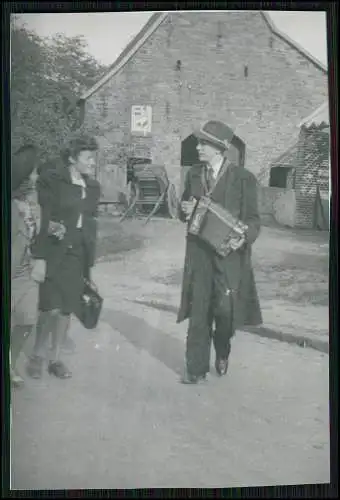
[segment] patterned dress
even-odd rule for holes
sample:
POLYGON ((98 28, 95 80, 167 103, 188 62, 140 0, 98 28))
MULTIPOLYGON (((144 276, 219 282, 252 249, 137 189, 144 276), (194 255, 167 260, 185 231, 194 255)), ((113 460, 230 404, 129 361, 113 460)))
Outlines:
POLYGON ((34 204, 27 196, 23 199, 12 199, 12 214, 11 269, 11 326, 12 328, 18 325, 32 325, 36 322, 37 309, 38 285, 31 279, 32 261, 30 251, 30 246, 37 232, 37 223, 34 214, 34 204))

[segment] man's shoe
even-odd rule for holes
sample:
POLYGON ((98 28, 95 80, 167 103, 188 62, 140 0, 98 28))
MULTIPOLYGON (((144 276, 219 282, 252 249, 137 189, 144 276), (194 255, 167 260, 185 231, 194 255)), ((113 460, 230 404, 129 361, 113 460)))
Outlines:
POLYGON ((14 388, 18 388, 24 385, 24 379, 13 369, 10 370, 10 374, 11 386, 14 388))
POLYGON ((33 356, 29 358, 29 361, 26 367, 26 373, 32 378, 36 379, 40 379, 42 375, 43 359, 43 358, 37 356, 33 356))
POLYGON ((226 374, 228 370, 228 359, 224 358, 217 358, 215 362, 215 366, 217 374, 220 376, 226 375, 226 374))
POLYGON ((181 379, 181 383, 184 384, 198 384, 206 381, 207 379, 206 374, 198 376, 190 375, 186 370, 185 372, 181 379))

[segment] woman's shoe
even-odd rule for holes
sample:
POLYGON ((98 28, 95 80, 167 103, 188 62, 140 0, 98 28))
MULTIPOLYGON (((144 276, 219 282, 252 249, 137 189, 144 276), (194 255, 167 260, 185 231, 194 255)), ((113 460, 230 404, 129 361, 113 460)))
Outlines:
POLYGON ((29 359, 28 365, 26 367, 26 373, 32 378, 36 379, 40 379, 42 375, 43 360, 44 359, 38 356, 31 356, 29 359))
POLYGON ((14 388, 18 388, 23 386, 24 384, 24 380, 19 374, 18 375, 14 369, 11 369, 10 374, 11 386, 14 388))
POLYGON ((57 377, 58 378, 63 379, 70 378, 72 377, 72 373, 68 370, 64 363, 60 361, 50 361, 48 365, 48 373, 57 377))

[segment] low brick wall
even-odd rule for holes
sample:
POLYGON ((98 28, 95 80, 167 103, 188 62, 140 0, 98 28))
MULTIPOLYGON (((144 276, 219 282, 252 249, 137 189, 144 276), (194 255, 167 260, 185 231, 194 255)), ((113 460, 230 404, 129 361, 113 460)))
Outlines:
POLYGON ((295 227, 296 223, 296 195, 295 190, 289 189, 279 194, 273 205, 274 211, 274 217, 277 222, 281 225, 291 227, 295 227))
POLYGON ((270 187, 258 185, 258 204, 260 216, 264 219, 274 219, 277 223, 288 226, 294 227, 295 223, 295 209, 296 205, 295 198, 295 190, 290 189, 270 187))
POLYGON ((287 190, 280 188, 269 187, 258 185, 258 205, 259 211, 261 215, 274 215, 274 205, 276 201, 281 194, 287 190))

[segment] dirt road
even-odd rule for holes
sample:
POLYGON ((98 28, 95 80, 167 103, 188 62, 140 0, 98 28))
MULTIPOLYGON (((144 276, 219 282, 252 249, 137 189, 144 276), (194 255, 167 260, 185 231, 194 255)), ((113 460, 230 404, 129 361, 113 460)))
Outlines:
POLYGON ((328 389, 328 357, 315 351, 240 333, 234 338, 229 376, 220 380, 212 371, 210 380, 203 386, 183 386, 178 381, 183 361, 185 331, 174 327, 172 318, 166 314, 136 306, 133 315, 127 311, 107 309, 97 332, 86 332, 75 322, 71 331, 77 344, 77 353, 66 359, 75 376, 66 382, 52 379, 46 373, 41 381, 29 381, 24 389, 13 395, 12 460, 12 488, 38 489, 178 487, 226 487, 329 482, 328 389))
MULTIPOLYGON (((186 324, 176 325, 172 314, 138 305, 132 301, 140 296, 163 295, 172 301, 178 290, 177 285, 166 284, 166 280, 177 272, 184 250, 184 231, 173 223, 164 234, 160 226, 154 224, 148 228, 146 246, 127 255, 118 255, 96 267, 95 277, 106 302, 99 328, 94 331, 86 331, 74 320, 71 331, 77 346, 76 354, 64 358, 75 375, 72 379, 63 381, 52 379, 46 372, 42 381, 27 380, 26 387, 14 393, 12 401, 12 488, 25 489, 131 488, 156 487, 228 487, 329 482, 328 356, 316 351, 239 332, 233 341, 230 369, 227 377, 219 379, 213 371, 207 384, 196 386, 183 386, 178 381, 183 367, 186 324)), ((20 361, 23 372, 25 360, 23 356, 20 361)))

